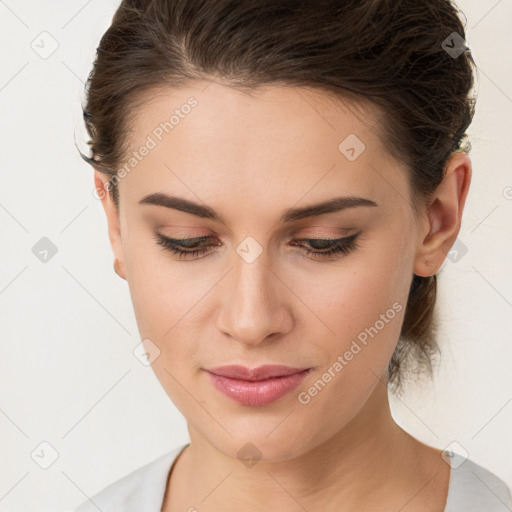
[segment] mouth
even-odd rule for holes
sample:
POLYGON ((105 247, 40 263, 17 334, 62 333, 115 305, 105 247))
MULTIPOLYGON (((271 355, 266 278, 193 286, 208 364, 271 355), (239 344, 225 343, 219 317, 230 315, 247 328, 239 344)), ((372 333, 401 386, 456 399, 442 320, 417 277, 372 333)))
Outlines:
POLYGON ((312 370, 312 368, 295 368, 277 365, 266 365, 251 369, 235 365, 205 369, 215 388, 226 396, 242 405, 249 406, 263 406, 271 403, 290 392, 299 385, 312 370))
POLYGON ((239 365, 227 365, 206 369, 206 371, 219 376, 248 381, 260 381, 275 377, 283 377, 299 373, 311 369, 306 367, 299 368, 280 365, 264 365, 251 369, 247 367, 239 365))

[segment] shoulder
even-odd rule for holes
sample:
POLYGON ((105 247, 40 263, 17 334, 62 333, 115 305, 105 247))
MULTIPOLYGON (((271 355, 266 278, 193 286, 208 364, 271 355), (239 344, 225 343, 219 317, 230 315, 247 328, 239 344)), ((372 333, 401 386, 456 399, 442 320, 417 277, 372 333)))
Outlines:
POLYGON ((475 462, 453 452, 451 458, 451 469, 448 496, 445 512, 506 512, 512 508, 512 499, 509 487, 495 474, 475 462))
POLYGON ((73 512, 96 512, 100 510, 104 512, 127 512, 136 511, 159 512, 162 502, 166 486, 168 474, 172 464, 179 454, 187 445, 182 445, 174 449, 112 483, 76 508, 73 512))

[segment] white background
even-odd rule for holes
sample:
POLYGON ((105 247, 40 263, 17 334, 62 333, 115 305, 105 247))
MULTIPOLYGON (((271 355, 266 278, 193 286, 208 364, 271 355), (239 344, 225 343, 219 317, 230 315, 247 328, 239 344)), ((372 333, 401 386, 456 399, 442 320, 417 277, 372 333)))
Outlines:
MULTIPOLYGON (((65 1, 0 0, 0 176, 0 512, 69 511, 111 482, 188 440, 185 420, 170 401, 151 370, 136 359, 131 351, 140 342, 126 282, 115 275, 103 209, 93 194, 93 170, 80 159, 74 144, 74 131, 81 150, 86 149, 80 109, 85 79, 90 71, 95 49, 117 6, 118 0, 69 0, 65 1), (57 247, 56 255, 43 264, 31 250, 45 236, 57 247), (30 454, 52 454, 45 441, 55 449, 59 458, 47 469, 42 469, 30 454), (30 45, 41 44, 48 52, 54 39, 59 47, 47 58, 42 58, 30 45)), ((443 320, 440 336, 443 359, 433 384, 422 387, 411 384, 403 399, 391 399, 396 422, 424 442, 442 448, 456 440, 474 460, 502 477, 512 488, 512 241, 512 175, 510 157, 512 105, 512 0, 465 0, 457 2, 467 18, 467 40, 479 68, 477 115, 471 128, 473 176, 459 239, 469 250, 456 264, 447 259, 441 272, 439 304, 443 320)))

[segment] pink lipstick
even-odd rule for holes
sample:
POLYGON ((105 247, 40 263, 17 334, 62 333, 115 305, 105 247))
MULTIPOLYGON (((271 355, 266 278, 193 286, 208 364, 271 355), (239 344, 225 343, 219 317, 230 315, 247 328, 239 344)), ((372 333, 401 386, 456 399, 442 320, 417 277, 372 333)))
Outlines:
POLYGON ((251 369, 243 366, 232 365, 212 368, 206 370, 215 387, 225 395, 243 405, 254 406, 264 406, 283 396, 298 386, 310 372, 312 368, 294 368, 277 365, 266 365, 251 369))

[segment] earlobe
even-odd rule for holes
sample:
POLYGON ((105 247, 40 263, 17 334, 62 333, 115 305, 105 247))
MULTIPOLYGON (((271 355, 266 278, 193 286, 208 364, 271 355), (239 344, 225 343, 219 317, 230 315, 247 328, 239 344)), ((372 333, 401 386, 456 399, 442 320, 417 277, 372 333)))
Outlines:
POLYGON ((116 258, 113 265, 115 273, 121 278, 126 280, 126 277, 124 272, 120 267, 120 263, 118 259, 116 258))
POLYGON ((94 168, 94 180, 98 198, 100 199, 107 218, 108 230, 108 235, 114 255, 114 270, 121 278, 125 279, 123 248, 122 244, 120 220, 117 209, 113 201, 109 183, 109 177, 104 173, 94 168))
POLYGON ((442 265, 450 250, 456 240, 460 230, 463 211, 470 184, 472 171, 470 158, 464 153, 457 150, 448 160, 445 167, 445 175, 435 192, 427 208, 426 217, 429 221, 425 225, 426 234, 421 234, 414 261, 414 274, 424 277, 435 274, 442 265))

